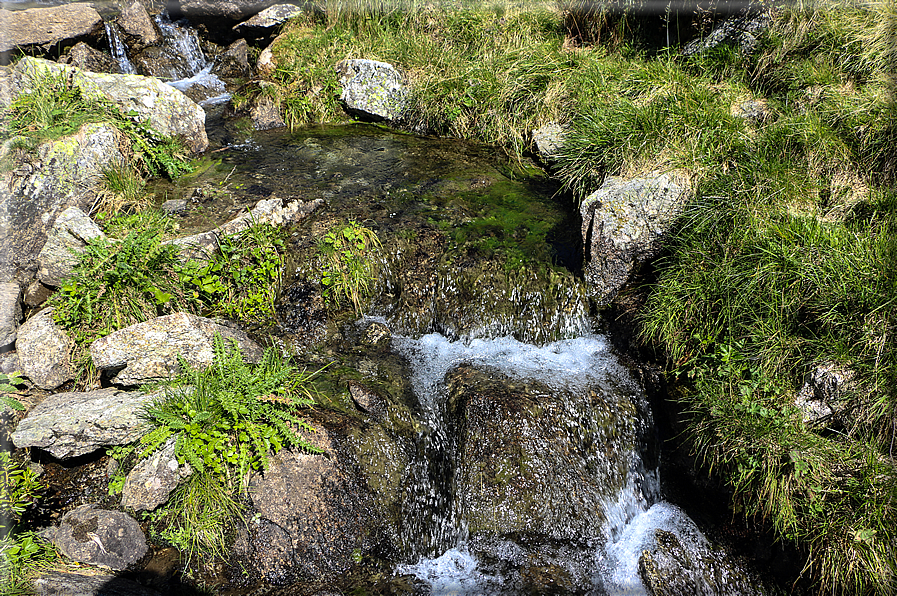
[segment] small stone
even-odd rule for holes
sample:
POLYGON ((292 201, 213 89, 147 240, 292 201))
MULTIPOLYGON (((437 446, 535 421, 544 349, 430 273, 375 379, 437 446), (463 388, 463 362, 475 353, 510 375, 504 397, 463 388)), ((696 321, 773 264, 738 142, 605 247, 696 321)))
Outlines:
POLYGON ((387 407, 387 402, 379 394, 362 384, 355 381, 349 381, 348 386, 351 398, 356 406, 362 411, 377 417, 381 417, 386 413, 387 407))
POLYGON ((16 352, 8 352, 6 353, 0 354, 0 373, 8 374, 15 372, 20 371, 20 367, 18 355, 16 352))
POLYGON ((42 389, 52 390, 73 378, 70 362, 71 341, 65 331, 53 321, 53 309, 44 309, 29 319, 19 328, 16 346, 22 371, 36 386, 42 389))
POLYGON ((148 549, 145 537, 137 522, 125 513, 104 510, 93 504, 80 506, 63 516, 58 527, 46 529, 41 535, 51 541, 64 555, 75 561, 116 570, 123 570, 140 560, 146 553, 148 549))
POLYGON ((161 205, 161 209, 165 212, 171 215, 176 215, 184 213, 187 208, 187 199, 168 199, 161 205))
POLYGON ((250 112, 250 116, 255 130, 266 130, 285 127, 286 125, 280 113, 280 110, 270 97, 263 96, 258 99, 250 112))
POLYGON ((0 351, 11 349, 16 340, 19 326, 22 316, 21 302, 22 290, 18 283, 12 282, 0 283, 0 351))
POLYGON ((53 289, 40 282, 40 280, 35 280, 29 285, 24 294, 24 303, 28 306, 34 308, 44 304, 48 298, 53 294, 53 289))
POLYGON ((150 511, 167 502, 170 494, 192 471, 189 465, 179 465, 175 453, 176 440, 173 436, 157 451, 137 464, 128 475, 122 493, 122 507, 133 509, 137 511, 145 510, 150 511))
POLYGON ((84 251, 88 241, 99 238, 105 238, 105 233, 82 210, 76 207, 68 207, 58 215, 48 235, 47 241, 38 256, 39 268, 38 277, 41 282, 49 286, 59 286, 63 279, 70 276, 78 262, 78 255, 84 251))
POLYGON ((532 131, 532 141, 540 158, 544 161, 549 161, 556 157, 563 144, 565 132, 563 128, 557 123, 552 122, 532 131))

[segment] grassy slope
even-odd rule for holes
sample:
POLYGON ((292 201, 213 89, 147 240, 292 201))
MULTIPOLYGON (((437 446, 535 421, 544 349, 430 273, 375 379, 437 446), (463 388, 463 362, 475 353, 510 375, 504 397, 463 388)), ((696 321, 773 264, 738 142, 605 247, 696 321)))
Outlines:
POLYGON ((853 594, 895 592, 897 491, 893 457, 897 369, 893 337, 897 322, 897 200, 893 186, 897 141, 897 114, 892 93, 897 12, 893 2, 873 1, 862 4, 828 4, 824 10, 780 10, 759 51, 747 59, 728 47, 691 60, 666 51, 644 51, 631 31, 637 21, 611 21, 614 45, 566 50, 563 20, 550 4, 519 10, 506 1, 471 10, 424 8, 405 12, 386 9, 360 16, 332 10, 326 20, 294 22, 277 44, 279 97, 290 123, 346 120, 338 104, 335 62, 348 57, 376 58, 401 66, 411 79, 415 97, 405 127, 502 145, 517 153, 528 149, 529 131, 552 120, 568 126, 567 142, 558 164, 561 178, 578 194, 594 189, 604 175, 634 173, 660 167, 687 167, 696 181, 695 205, 671 242, 642 320, 644 338, 662 345, 684 382, 682 394, 695 447, 707 464, 735 489, 738 510, 770 520, 782 538, 793 540, 810 553, 807 570, 826 590, 853 594), (818 363, 837 361, 857 373, 840 420, 821 429, 805 425, 792 403, 804 376, 818 363), (764 100, 770 115, 759 124, 733 116, 733 106, 754 97, 764 100))

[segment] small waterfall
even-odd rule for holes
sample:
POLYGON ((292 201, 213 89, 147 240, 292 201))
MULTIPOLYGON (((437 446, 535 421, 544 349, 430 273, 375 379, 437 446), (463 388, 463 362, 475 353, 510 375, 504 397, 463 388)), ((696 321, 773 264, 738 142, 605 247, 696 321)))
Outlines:
POLYGON ((160 30, 164 40, 163 44, 169 52, 179 57, 179 76, 174 78, 189 78, 199 74, 208 64, 201 48, 199 38, 195 30, 184 23, 172 21, 165 10, 158 15, 154 19, 160 30))
POLYGON ((137 70, 130 60, 127 54, 126 48, 120 37, 116 26, 108 22, 104 21, 104 25, 108 44, 112 57, 117 61, 121 74, 138 74, 137 70))

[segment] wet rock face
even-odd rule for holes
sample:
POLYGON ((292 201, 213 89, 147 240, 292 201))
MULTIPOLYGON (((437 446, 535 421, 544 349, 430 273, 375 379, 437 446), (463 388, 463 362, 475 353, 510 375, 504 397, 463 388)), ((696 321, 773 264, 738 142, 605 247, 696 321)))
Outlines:
POLYGON ((19 11, 0 10, 0 62, 8 64, 10 60, 10 53, 19 49, 29 52, 40 52, 52 50, 62 45, 75 43, 88 38, 97 41, 102 37, 103 25, 102 16, 88 4, 74 3, 50 8, 36 8, 19 11))
POLYGON ((135 520, 124 513, 99 509, 96 505, 83 505, 68 513, 62 518, 58 527, 47 529, 43 535, 55 545, 64 555, 76 561, 116 570, 123 570, 140 560, 146 553, 148 549, 144 534, 135 520))
POLYGON ((233 28, 235 34, 245 38, 252 39, 264 38, 273 35, 276 30, 289 19, 302 13, 303 7, 293 4, 284 4, 276 4, 267 8, 244 22, 237 25, 233 28))
POLYGON ((407 100, 407 92, 404 78, 395 67, 387 63, 364 59, 352 59, 339 62, 336 67, 342 88, 340 99, 345 109, 350 115, 369 121, 394 121, 399 119, 404 112, 407 100))
POLYGON ((295 453, 284 450, 272 459, 270 469, 252 481, 250 489, 253 504, 264 522, 255 528, 249 539, 253 564, 257 574, 268 582, 283 585, 298 579, 333 579, 352 568, 355 562, 352 554, 369 552, 376 544, 377 526, 382 522, 372 509, 374 499, 363 482, 345 462, 327 431, 319 430, 315 442, 328 447, 326 455, 295 453))
POLYGON ((51 395, 32 410, 19 424, 11 438, 17 447, 38 447, 47 451, 56 458, 63 459, 84 455, 105 446, 122 445, 138 439, 146 430, 139 416, 140 409, 157 398, 159 394, 146 394, 139 392, 126 392, 111 388, 87 392, 67 392, 51 395))
POLYGON ((745 596, 758 596, 763 593, 742 571, 727 561, 722 553, 715 552, 705 545, 690 549, 685 547, 673 532, 657 528, 654 532, 652 547, 642 552, 638 562, 638 572, 648 593, 653 596, 680 596, 684 594, 700 596, 734 595, 745 596))
POLYGON ((599 303, 604 304, 610 302, 627 281, 631 272, 641 263, 657 255, 660 250, 662 238, 674 224, 684 208, 688 197, 688 187, 684 179, 671 173, 655 173, 644 177, 628 179, 609 177, 599 189, 584 199, 580 207, 582 219, 582 235, 586 260, 584 272, 590 291, 599 303))
POLYGON ((185 313, 175 313, 133 325, 117 331, 92 343, 90 347, 90 354, 98 370, 114 373, 113 382, 122 385, 138 385, 149 380, 165 378, 181 370, 177 360, 179 355, 193 366, 206 367, 214 360, 213 343, 216 334, 220 334, 228 345, 232 340, 237 342, 247 362, 259 362, 263 349, 239 329, 221 325, 209 319, 185 313))
POLYGON ((446 375, 449 423, 457 439, 456 470, 456 509, 467 522, 472 535, 523 535, 572 540, 600 536, 604 518, 604 501, 624 485, 630 464, 630 452, 636 441, 635 409, 626 399, 617 400, 591 389, 585 399, 534 381, 517 381, 485 368, 461 366, 446 375))

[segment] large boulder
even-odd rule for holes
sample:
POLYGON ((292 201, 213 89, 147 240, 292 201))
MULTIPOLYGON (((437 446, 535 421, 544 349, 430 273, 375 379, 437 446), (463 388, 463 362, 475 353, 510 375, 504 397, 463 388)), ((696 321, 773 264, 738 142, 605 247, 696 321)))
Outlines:
POLYGON ((21 286, 15 282, 4 282, 0 284, 0 352, 10 347, 16 340, 18 328, 22 317, 22 310, 21 306, 22 290, 21 286))
POLYGON ((70 362, 71 340, 62 328, 57 325, 53 319, 53 309, 44 309, 30 318, 19 328, 16 344, 20 367, 25 375, 38 387, 42 389, 52 390, 73 378, 70 362))
POLYGON ((408 94, 404 77, 396 68, 388 63, 364 59, 348 59, 338 63, 336 67, 342 88, 340 100, 348 114, 361 119, 375 121, 395 121, 401 118, 405 110, 408 98, 408 94))
POLYGON ((10 54, 15 51, 46 53, 59 49, 62 45, 72 45, 78 41, 91 39, 95 43, 101 39, 103 34, 103 19, 90 4, 74 3, 48 8, 34 8, 21 11, 9 11, 0 9, 0 63, 9 64, 10 54))
POLYGON ((122 385, 138 385, 151 380, 164 379, 181 371, 177 356, 180 356, 193 367, 206 367, 214 361, 213 341, 217 334, 227 342, 235 341, 248 362, 257 362, 262 355, 263 349, 238 328, 226 326, 206 318, 184 313, 174 313, 129 326, 93 342, 90 347, 90 354, 97 369, 112 375, 112 382, 122 385))
POLYGON ((145 535, 136 521, 125 513, 100 509, 94 504, 80 506, 63 516, 58 526, 46 529, 42 534, 45 539, 49 540, 65 555, 72 560, 118 571, 126 569, 141 559, 148 551, 145 535))
POLYGON ((231 44, 222 52, 215 57, 211 73, 222 78, 245 78, 251 75, 251 67, 249 63, 249 50, 248 45, 245 39, 240 39, 231 44))
POLYGON ((515 380, 487 368, 463 365, 448 373, 445 380, 449 396, 448 421, 457 442, 454 509, 465 522, 471 535, 500 536, 510 535, 573 541, 602 535, 606 502, 622 488, 626 481, 637 440, 637 416, 634 404, 625 396, 614 396, 597 386, 576 392, 547 386, 535 381, 515 380))
POLYGON ((89 240, 106 237, 99 226, 82 211, 76 207, 70 207, 60 213, 48 235, 48 239, 38 256, 39 269, 37 278, 43 283, 50 286, 58 286, 64 278, 70 276, 78 262, 78 255, 83 252, 89 240))
POLYGON ((182 16, 194 21, 201 22, 212 20, 227 20, 236 22, 244 20, 277 3, 277 0, 180 0, 177 6, 171 7, 172 16, 182 16))
POLYGON ((16 276, 29 278, 37 269, 36 257, 47 240, 47 233, 59 213, 69 206, 75 206, 87 210, 92 205, 103 171, 124 160, 117 131, 108 124, 85 124, 75 135, 44 143, 38 147, 35 156, 16 169, 0 174, 0 279, 16 276))
POLYGON ((609 303, 625 284, 636 267, 659 253, 664 235, 669 231, 683 211, 689 196, 689 187, 685 177, 674 173, 653 173, 646 176, 628 179, 609 177, 599 189, 586 197, 581 203, 582 233, 585 256, 584 274, 590 292, 600 304, 609 303))
POLYGON ((93 452, 103 447, 127 444, 140 438, 148 429, 139 414, 142 408, 160 397, 160 393, 127 392, 111 388, 86 392, 67 392, 51 395, 30 411, 18 425, 12 436, 13 443, 19 448, 36 447, 43 449, 58 459, 67 459, 93 452))
POLYGON ((148 46, 161 44, 162 36, 157 25, 152 19, 143 4, 138 0, 134 0, 124 8, 117 19, 117 23, 127 46, 133 51, 138 51, 148 46))
POLYGON ((39 59, 27 57, 16 64, 17 71, 30 77, 51 75, 64 76, 88 95, 98 94, 107 98, 119 107, 124 113, 135 112, 139 119, 148 121, 151 126, 163 134, 182 139, 193 152, 202 152, 209 146, 205 128, 205 111, 180 91, 154 78, 135 75, 120 75, 87 72, 70 66, 39 59))

